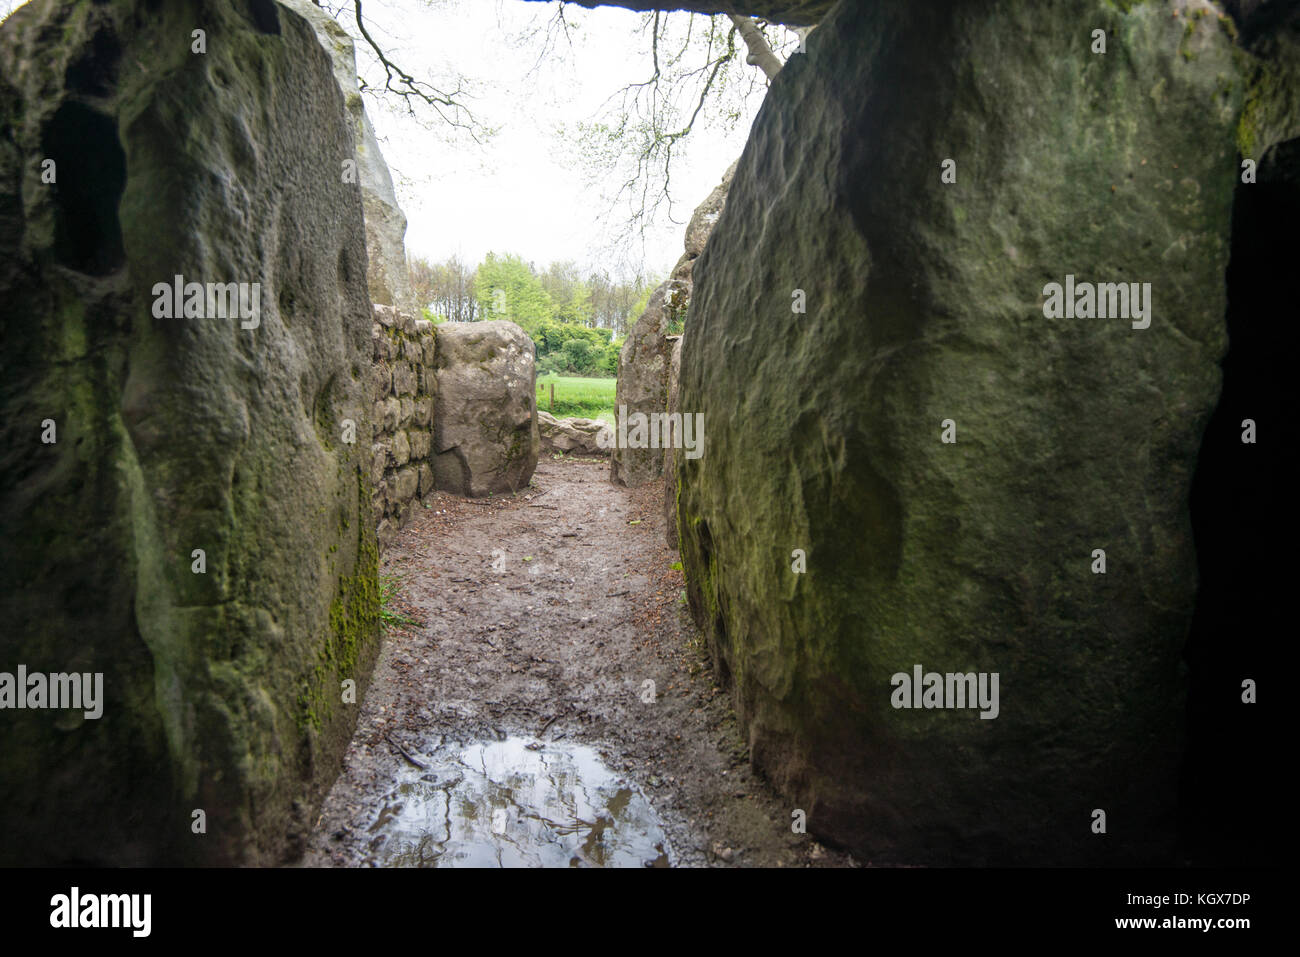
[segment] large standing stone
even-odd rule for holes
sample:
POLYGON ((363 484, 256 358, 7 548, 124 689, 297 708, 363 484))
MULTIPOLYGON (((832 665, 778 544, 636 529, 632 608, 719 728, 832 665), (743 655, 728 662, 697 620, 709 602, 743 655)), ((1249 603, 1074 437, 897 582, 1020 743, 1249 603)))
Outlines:
MULTIPOLYGON (((677 514, 677 473, 676 469, 677 455, 675 443, 671 443, 665 452, 666 460, 664 470, 664 505, 666 542, 672 549, 678 546, 677 514)), ((670 418, 675 413, 680 413, 680 375, 683 337, 673 337, 668 385, 667 411, 670 418)))
MULTIPOLYGON (((686 316, 691 299, 692 269, 722 211, 736 166, 733 162, 719 184, 693 213, 684 238, 685 249, 668 279, 654 291, 645 309, 629 333, 620 351, 616 388, 616 413, 632 421, 633 435, 636 415, 662 415, 666 410, 668 394, 668 376, 674 339, 669 335, 686 316)), ((643 485, 660 479, 664 468, 664 450, 660 441, 635 447, 616 445, 611 456, 611 481, 630 487, 643 485)))
MULTIPOLYGON (((634 415, 648 415, 665 410, 670 346, 667 337, 673 313, 670 303, 679 284, 670 279, 655 289, 645 309, 627 336, 619 355, 615 408, 616 414, 628 418, 634 415)), ((663 453, 661 448, 631 448, 617 444, 611 454, 611 481, 630 487, 647 484, 661 474, 663 453)))
POLYGON ((715 233, 698 261, 680 383, 681 406, 704 411, 710 439, 703 459, 679 462, 681 543, 691 602, 746 723, 753 760, 820 832, 879 862, 1104 862, 1166 860, 1183 714, 1182 651, 1197 585, 1186 500, 1201 432, 1218 393, 1229 224, 1237 161, 1232 138, 1243 86, 1228 30, 1215 15, 1171 17, 1170 5, 1095 2, 942 4, 841 2, 771 85, 715 233), (1136 330, 1128 319, 1045 319, 1044 285, 1077 280, 1152 283, 1150 328, 1136 330), (924 671, 1000 675, 1000 712, 988 721, 972 710, 895 709, 893 675, 924 671), (1091 29, 1106 30, 1107 53, 1091 52, 1091 29), (1107 834, 1093 834, 1094 808, 1108 815, 1107 834), (941 180, 946 159, 955 160, 956 183, 941 180), (1106 550, 1106 574, 1094 574, 1097 548, 1106 550), (791 311, 802 289, 807 314, 791 311))
POLYGON ((471 497, 516 491, 526 486, 537 464, 539 451, 533 342, 515 323, 498 320, 472 323, 444 323, 436 327, 437 392, 434 413, 434 447, 431 461, 436 488, 471 497))
POLYGON ((321 45, 331 57, 335 78, 342 93, 353 126, 357 180, 361 188, 364 211, 370 297, 372 302, 391 306, 410 312, 418 312, 410 284, 404 244, 407 220, 397 201, 390 170, 383 156, 358 87, 353 40, 338 22, 318 6, 306 0, 280 0, 312 22, 321 45))
POLYGON ((83 719, 81 710, 1 712, 0 860, 9 863, 274 863, 296 851, 354 726, 355 708, 340 702, 340 681, 354 679, 360 701, 378 644, 375 536, 367 503, 370 329, 361 197, 334 172, 353 154, 352 132, 326 58, 306 20, 273 4, 34 1, 0 24, 0 381, 4 381, 0 458, 0 670, 103 673, 102 718, 83 719), (222 317, 205 294, 191 298, 205 316, 160 317, 175 276, 194 283, 242 283, 261 313, 222 317), (196 25, 206 29, 207 53, 191 52, 196 25), (206 834, 192 832, 195 808, 206 813, 206 834), (42 181, 44 159, 54 160, 55 182, 42 181))

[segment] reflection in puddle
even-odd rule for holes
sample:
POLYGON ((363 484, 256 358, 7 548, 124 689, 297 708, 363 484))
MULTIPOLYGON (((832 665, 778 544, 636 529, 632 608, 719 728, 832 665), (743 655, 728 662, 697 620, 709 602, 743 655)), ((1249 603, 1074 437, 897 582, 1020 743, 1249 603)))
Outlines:
POLYGON ((522 737, 438 751, 428 771, 410 770, 409 778, 388 794, 369 831, 374 834, 370 846, 377 859, 386 866, 484 867, 669 867, 668 840, 651 806, 633 785, 604 766, 595 750, 581 745, 543 744, 522 737))

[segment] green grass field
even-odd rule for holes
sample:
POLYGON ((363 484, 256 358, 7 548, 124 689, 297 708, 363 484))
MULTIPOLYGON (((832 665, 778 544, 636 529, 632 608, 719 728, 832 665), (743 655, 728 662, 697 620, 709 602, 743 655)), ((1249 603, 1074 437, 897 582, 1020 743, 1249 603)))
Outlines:
POLYGON ((616 378, 589 378, 552 375, 538 377, 537 406, 540 411, 548 411, 557 418, 580 417, 602 420, 614 425, 616 378), (554 408, 550 404, 551 384, 555 387, 554 408))

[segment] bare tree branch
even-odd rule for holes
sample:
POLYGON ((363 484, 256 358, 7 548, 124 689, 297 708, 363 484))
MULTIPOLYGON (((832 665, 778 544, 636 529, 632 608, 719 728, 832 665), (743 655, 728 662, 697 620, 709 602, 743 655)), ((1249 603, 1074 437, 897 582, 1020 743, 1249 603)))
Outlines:
POLYGON ((605 196, 609 206, 601 219, 616 232, 607 251, 619 253, 638 239, 644 245, 651 229, 663 214, 676 224, 673 174, 688 137, 704 124, 731 127, 748 116, 751 95, 763 91, 794 42, 783 27, 755 19, 687 13, 685 21, 662 12, 646 12, 641 24, 648 33, 651 72, 647 79, 625 85, 607 97, 591 120, 577 123, 577 153, 593 180, 609 181, 609 174, 617 172, 616 183, 605 196), (753 64, 755 51, 764 58, 763 72, 746 65, 739 54, 741 27, 752 37, 745 47, 753 64))
MULTIPOLYGON (((385 70, 385 80, 381 92, 390 93, 402 99, 409 113, 415 115, 412 98, 433 108, 441 120, 454 128, 466 131, 475 142, 481 143, 484 136, 490 135, 492 131, 480 124, 463 99, 470 96, 458 80, 456 89, 449 92, 441 90, 429 83, 418 80, 393 62, 368 30, 364 19, 361 0, 352 0, 354 19, 360 35, 385 70)), ((374 89, 358 76, 359 91, 373 94, 374 89)))
POLYGON ((752 19, 734 14, 728 15, 748 47, 749 51, 746 62, 760 67, 769 80, 774 79, 783 66, 782 62, 777 58, 752 19))

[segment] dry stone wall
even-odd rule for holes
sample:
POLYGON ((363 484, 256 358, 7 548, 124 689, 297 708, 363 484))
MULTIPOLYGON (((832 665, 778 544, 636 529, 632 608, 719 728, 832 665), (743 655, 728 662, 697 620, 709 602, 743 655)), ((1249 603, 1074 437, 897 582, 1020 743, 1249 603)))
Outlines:
POLYGON ((372 520, 377 529, 381 548, 387 546, 396 532, 408 522, 416 502, 433 490, 433 474, 429 461, 437 380, 434 368, 436 341, 433 322, 415 319, 393 307, 375 304, 372 330, 373 358, 370 396, 373 402, 373 436, 371 448, 372 520))

